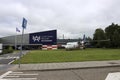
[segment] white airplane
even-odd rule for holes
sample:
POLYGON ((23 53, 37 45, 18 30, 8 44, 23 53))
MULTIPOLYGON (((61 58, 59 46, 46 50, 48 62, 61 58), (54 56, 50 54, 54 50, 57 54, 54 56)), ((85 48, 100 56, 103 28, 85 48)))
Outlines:
POLYGON ((68 42, 65 46, 66 51, 67 50, 70 50, 78 48, 79 46, 78 42, 68 42))
POLYGON ((67 51, 68 50, 79 49, 85 49, 85 44, 84 46, 85 42, 85 36, 84 34, 83 39, 82 41, 74 42, 69 42, 65 45, 63 45, 67 51))

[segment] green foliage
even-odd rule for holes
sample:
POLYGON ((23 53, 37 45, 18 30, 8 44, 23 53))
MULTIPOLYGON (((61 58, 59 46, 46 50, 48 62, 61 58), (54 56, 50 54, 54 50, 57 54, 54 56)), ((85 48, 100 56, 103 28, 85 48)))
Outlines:
POLYGON ((105 38, 105 34, 103 29, 99 28, 95 30, 94 36, 93 40, 104 40, 105 38))
POLYGON ((120 48, 120 26, 117 24, 112 23, 112 24, 105 28, 105 31, 107 39, 111 39, 110 40, 108 44, 109 46, 107 47, 116 48, 120 48))
POLYGON ((12 47, 10 46, 9 46, 5 49, 3 49, 3 54, 12 53, 14 51, 12 47))
POLYGON ((8 53, 12 53, 13 52, 13 48, 10 46, 9 45, 8 52, 8 53))
POLYGON ((96 28, 93 39, 94 40, 96 41, 93 43, 94 46, 98 48, 103 47, 105 47, 105 42, 100 40, 105 40, 106 38, 105 34, 103 29, 99 28, 97 30, 96 28))
POLYGON ((101 47, 99 48, 103 47, 112 48, 120 48, 120 26, 117 24, 112 23, 112 24, 105 28, 105 29, 105 33, 104 30, 103 30, 100 28, 96 29, 94 35, 93 40, 97 42, 93 42, 93 45, 97 47, 101 47))
POLYGON ((3 49, 2 55, 3 54, 9 53, 8 52, 8 50, 7 49, 3 49))

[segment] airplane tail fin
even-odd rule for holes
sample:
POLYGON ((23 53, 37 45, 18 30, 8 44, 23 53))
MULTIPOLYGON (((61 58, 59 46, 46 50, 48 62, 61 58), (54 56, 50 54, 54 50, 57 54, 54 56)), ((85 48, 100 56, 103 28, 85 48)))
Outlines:
POLYGON ((83 36, 83 40, 85 43, 86 40, 85 33, 83 36))

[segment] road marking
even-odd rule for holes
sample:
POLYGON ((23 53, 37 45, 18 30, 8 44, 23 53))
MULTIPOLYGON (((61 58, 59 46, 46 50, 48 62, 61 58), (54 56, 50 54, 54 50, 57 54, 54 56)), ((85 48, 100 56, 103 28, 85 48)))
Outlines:
POLYGON ((15 61, 16 60, 12 60, 12 61, 7 64, 9 65, 15 61))
POLYGON ((17 74, 22 74, 24 72, 11 72, 17 74))
POLYGON ((30 75, 34 76, 39 74, 23 74, 23 72, 15 72, 9 71, 0 76, 0 80, 37 80, 37 78, 28 78, 30 77, 26 78, 20 78, 20 76, 32 76, 30 75))
POLYGON ((5 57, 5 59, 18 59, 20 57, 16 56, 15 57, 13 56, 7 56, 9 57, 5 57))
POLYGON ((13 73, 9 74, 10 75, 34 75, 32 76, 37 75, 39 74, 11 74, 13 73))
POLYGON ((0 80, 4 77, 13 72, 11 71, 9 71, 0 76, 0 80))
POLYGON ((15 78, 17 77, 18 78, 20 76, 6 76, 3 78, 12 78, 10 77, 15 78))
POLYGON ((0 57, 0 60, 6 58, 4 57, 0 57))
POLYGON ((109 73, 105 80, 120 80, 120 72, 116 72, 114 73, 109 73))
POLYGON ((0 79, 1 80, 37 80, 37 78, 10 78, 8 79, 0 79))
POLYGON ((18 56, 14 57, 15 56, 11 57, 10 56, 6 57, 0 57, 0 61, 2 59, 19 59, 19 57, 18 56))

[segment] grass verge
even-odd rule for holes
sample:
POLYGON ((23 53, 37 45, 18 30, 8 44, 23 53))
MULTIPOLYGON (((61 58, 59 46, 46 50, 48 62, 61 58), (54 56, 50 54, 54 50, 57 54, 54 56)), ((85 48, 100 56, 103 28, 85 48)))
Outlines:
MULTIPOLYGON (((96 61, 111 60, 120 60, 120 49, 88 49, 84 50, 75 50, 71 51, 59 50, 50 50, 46 51, 38 50, 34 50, 30 52, 26 55, 21 58, 21 62, 22 64, 35 63, 46 63, 61 62, 72 62, 87 61, 96 61)), ((14 62, 14 63, 18 63, 18 60, 14 62)))

